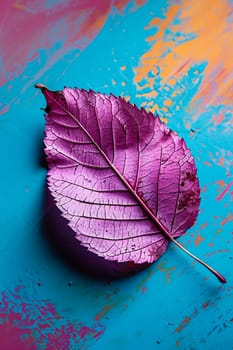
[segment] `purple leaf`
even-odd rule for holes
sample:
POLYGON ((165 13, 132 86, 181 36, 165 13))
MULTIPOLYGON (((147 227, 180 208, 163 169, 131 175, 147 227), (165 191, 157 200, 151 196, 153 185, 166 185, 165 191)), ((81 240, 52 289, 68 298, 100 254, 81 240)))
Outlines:
MULTIPOLYGON (((184 234, 186 230, 194 224, 198 213, 200 198, 200 189, 194 160, 185 144, 184 140, 173 132, 156 116, 128 103, 124 99, 84 90, 67 88, 62 92, 52 92, 42 85, 38 84, 46 98, 47 104, 45 150, 49 167, 48 180, 49 188, 57 206, 75 233, 77 240, 91 252, 109 261, 132 262, 136 264, 151 263, 158 259, 165 251, 170 240, 184 250, 184 249, 174 238, 184 234)), ((212 271, 213 269, 194 257, 212 271)))

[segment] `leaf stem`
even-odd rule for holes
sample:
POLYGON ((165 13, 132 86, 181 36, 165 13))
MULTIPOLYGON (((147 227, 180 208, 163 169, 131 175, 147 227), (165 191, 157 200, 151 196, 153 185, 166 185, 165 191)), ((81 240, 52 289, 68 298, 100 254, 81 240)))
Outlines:
POLYGON ((170 238, 172 242, 187 254, 193 258, 193 259, 197 261, 205 267, 215 275, 220 282, 224 284, 225 283, 227 282, 224 276, 222 275, 206 263, 202 260, 194 255, 189 251, 185 248, 177 241, 172 237, 173 238, 170 238))

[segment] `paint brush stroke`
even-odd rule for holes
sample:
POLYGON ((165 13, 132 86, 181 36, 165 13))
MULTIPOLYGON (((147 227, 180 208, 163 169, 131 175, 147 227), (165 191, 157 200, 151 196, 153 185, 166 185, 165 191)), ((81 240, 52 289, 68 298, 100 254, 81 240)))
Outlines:
POLYGON ((40 49, 44 48, 47 50, 49 59, 46 63, 46 68, 42 65, 42 73, 51 66, 68 51, 76 48, 78 52, 86 47, 95 37, 101 29, 111 11, 111 7, 115 7, 118 11, 122 11, 130 0, 103 0, 97 3, 95 0, 83 1, 70 0, 66 1, 59 0, 55 2, 50 0, 35 1, 25 0, 10 0, 1 2, 0 7, 1 14, 0 27, 0 40, 1 44, 0 57, 0 85, 4 85, 8 81, 19 75, 23 70, 27 63, 38 58, 40 54, 40 49), (17 36, 17 44, 15 41, 17 36))
POLYGON ((0 302, 0 335, 1 343, 0 348, 6 350, 20 349, 21 350, 35 350, 39 348, 47 350, 59 349, 63 350, 70 349, 80 349, 84 350, 88 348, 101 337, 106 328, 99 322, 93 321, 91 325, 85 325, 81 322, 73 321, 69 320, 62 316, 58 315, 55 306, 51 303, 45 300, 31 300, 26 294, 26 288, 19 286, 12 291, 6 291, 1 293, 0 302))
POLYGON ((135 70, 135 83, 139 92, 139 96, 147 99, 144 105, 154 112, 158 108, 167 113, 171 109, 179 112, 182 104, 189 102, 208 105, 213 104, 217 105, 222 104, 231 105, 233 96, 232 81, 233 63, 231 51, 229 48, 233 46, 232 25, 232 7, 230 1, 222 0, 213 0, 210 7, 208 1, 190 2, 182 0, 171 4, 162 18, 153 18, 146 29, 155 30, 155 34, 147 38, 150 48, 141 58, 139 66, 135 70), (155 98, 159 105, 152 108, 149 104, 151 98, 155 98))

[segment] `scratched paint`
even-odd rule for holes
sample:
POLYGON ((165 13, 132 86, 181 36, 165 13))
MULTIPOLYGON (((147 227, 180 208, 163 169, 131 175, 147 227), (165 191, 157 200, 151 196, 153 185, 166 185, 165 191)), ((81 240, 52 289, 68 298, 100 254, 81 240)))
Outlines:
POLYGON ((166 283, 170 283, 171 281, 171 276, 172 272, 176 270, 176 267, 174 266, 168 267, 167 265, 167 261, 165 260, 161 262, 157 265, 158 270, 162 272, 165 276, 166 280, 166 283))
MULTIPOLYGON (((141 57, 138 65, 134 70, 134 81, 137 88, 137 95, 144 107, 159 114, 165 122, 185 136, 185 129, 190 130, 189 137, 193 139, 192 146, 195 151, 200 151, 200 156, 196 158, 202 166, 212 171, 217 167, 222 167, 229 179, 219 193, 214 195, 218 201, 231 197, 232 157, 229 150, 232 126, 232 58, 227 54, 222 57, 222 53, 227 51, 228 42, 233 43, 233 38, 231 32, 232 5, 230 1, 214 0, 214 7, 210 8, 208 2, 191 3, 182 1, 171 2, 169 7, 164 6, 163 11, 164 16, 154 16, 145 28, 150 33, 147 37, 148 49, 141 57), (200 139, 202 150, 198 149, 194 139, 200 139), (225 138, 215 137, 218 130, 225 138), (209 141, 212 137, 216 143, 209 141), (204 135, 204 131, 208 135, 207 139, 204 135), (203 21, 203 15, 208 19, 203 21), (216 30, 212 30, 213 26, 216 30)), ((212 231, 209 226, 205 232, 195 230, 195 234, 190 234, 193 240, 182 239, 190 245, 192 241, 196 247, 210 243, 208 230, 212 231)), ((231 206, 229 200, 224 205, 229 210, 225 218, 219 219, 218 224, 222 226, 227 224, 232 227, 232 219, 231 206)), ((204 192, 210 193, 210 188, 207 179, 203 184, 204 192)), ((211 215, 209 222, 199 225, 202 231, 211 221, 211 215)), ((219 249, 219 253, 226 254, 228 249, 219 249)), ((205 196, 202 196, 202 202, 206 212, 205 196)), ((229 238, 227 242, 232 242, 229 238)))
MULTIPOLYGON (((200 312, 203 312, 208 313, 210 308, 216 309, 217 306, 215 302, 206 301, 199 308, 194 309, 192 313, 188 316, 186 315, 184 318, 175 329, 173 333, 182 333, 186 327, 190 327, 195 318, 199 319, 200 315, 200 312)), ((216 315, 214 320, 212 320, 212 326, 210 330, 206 336, 208 337, 209 336, 213 333, 221 333, 224 329, 232 327, 231 322, 232 324, 232 318, 228 316, 225 320, 222 314, 218 316, 216 315), (217 318, 221 322, 216 322, 217 318)), ((183 342, 183 338, 179 337, 176 341, 176 346, 179 347, 183 342)), ((206 337, 202 337, 200 341, 200 343, 206 343, 206 337)))
POLYGON ((225 219, 221 221, 221 225, 223 226, 227 224, 228 223, 233 223, 233 213, 228 213, 225 219))
POLYGON ((92 322, 91 326, 87 326, 80 322, 64 318, 58 314, 53 304, 44 300, 35 300, 32 302, 27 296, 25 287, 19 286, 12 291, 6 291, 1 293, 0 315, 0 327, 1 343, 0 348, 5 350, 22 349, 29 349, 31 350, 38 349, 38 346, 46 350, 59 349, 71 349, 77 347, 84 350, 87 345, 96 340, 103 335, 105 328, 100 322, 92 322))
POLYGON ((180 110, 184 97, 193 102, 203 99, 204 104, 217 103, 221 97, 221 103, 230 104, 232 100, 231 77, 233 69, 233 63, 230 55, 222 55, 222 52, 227 52, 228 44, 233 45, 233 40, 230 19, 232 15, 230 2, 223 0, 214 0, 211 7, 207 1, 200 1, 196 7, 196 2, 179 1, 172 4, 168 9, 164 9, 164 18, 153 18, 148 25, 149 30, 153 28, 156 33, 148 37, 147 41, 152 44, 150 48, 141 58, 140 64, 135 70, 135 81, 138 86, 139 90, 141 90, 140 82, 145 81, 144 88, 149 88, 149 92, 143 94, 149 97, 156 97, 162 110, 162 105, 171 106, 175 109, 180 110), (156 88, 158 87, 157 80, 162 88, 159 92, 156 88), (220 91, 213 86, 222 86, 220 91), (155 95, 151 94, 155 87, 155 95), (204 13, 205 21, 202 20, 204 13), (215 30, 211 30, 214 26, 215 30))
POLYGON ((175 1, 155 0, 115 1, 102 1, 96 10, 95 1, 82 2, 70 0, 12 1, 0 3, 2 20, 11 25, 1 27, 0 36, 3 49, 0 53, 1 99, 0 104, 1 167, 1 197, 5 201, 1 205, 0 227, 3 231, 1 235, 1 287, 9 300, 1 321, 5 334, 16 343, 18 339, 29 348, 34 346, 35 338, 40 339, 45 348, 48 344, 47 333, 58 349, 62 342, 81 349, 93 348, 94 350, 128 348, 168 349, 209 348, 232 347, 232 299, 233 295, 232 266, 232 234, 233 230, 232 195, 233 154, 232 143, 232 57, 229 49, 232 45, 231 24, 232 1, 215 0, 209 7, 207 1, 175 1), (196 225, 181 238, 180 242, 228 276, 228 285, 221 289, 208 273, 171 247, 160 261, 141 273, 127 280, 102 283, 83 278, 78 272, 66 267, 64 260, 54 256, 42 238, 41 223, 45 171, 38 164, 44 126, 39 108, 44 106, 31 86, 39 80, 55 89, 74 85, 123 96, 149 110, 158 111, 163 120, 186 140, 196 160, 202 189, 202 199, 200 212, 196 225), (40 306, 45 311, 39 323, 33 318, 21 319, 22 304, 15 291, 8 287, 18 279, 27 287, 23 300, 35 314, 40 314, 40 306), (7 36, 13 39, 16 32, 24 45, 8 45, 7 36), (35 274, 42 284, 39 291, 33 286, 35 274), (13 321, 5 324, 4 319, 9 319, 9 312, 13 321))

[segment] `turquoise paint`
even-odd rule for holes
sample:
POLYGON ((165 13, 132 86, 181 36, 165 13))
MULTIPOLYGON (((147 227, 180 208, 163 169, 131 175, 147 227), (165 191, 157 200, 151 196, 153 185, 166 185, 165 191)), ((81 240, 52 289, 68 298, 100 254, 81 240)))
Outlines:
MULTIPOLYGON (((226 212, 232 212, 232 198, 229 193, 220 201, 215 201, 218 194, 217 180, 222 179, 228 184, 232 178, 232 132, 229 125, 231 117, 229 106, 208 106, 197 121, 191 122, 191 126, 197 132, 192 138, 183 121, 192 121, 193 111, 189 109, 190 102, 197 92, 203 79, 207 62, 198 63, 190 67, 188 73, 172 87, 161 84, 160 67, 155 78, 154 88, 159 92, 156 102, 160 107, 178 85, 182 90, 182 94, 176 97, 173 107, 179 106, 180 110, 174 114, 172 108, 166 113, 159 112, 161 116, 168 117, 170 126, 185 138, 197 161, 198 173, 202 187, 207 186, 207 192, 202 194, 201 210, 196 224, 180 241, 192 251, 226 274, 228 281, 227 286, 219 286, 217 281, 201 267, 197 265, 171 245, 165 255, 148 269, 126 280, 116 281, 109 284, 82 275, 68 266, 52 252, 44 237, 41 222, 44 214, 43 199, 46 171, 40 164, 44 122, 40 108, 44 106, 44 100, 33 87, 33 83, 39 82, 34 77, 38 71, 44 68, 48 60, 62 44, 56 37, 53 48, 47 50, 42 47, 39 51, 39 57, 28 63, 22 74, 16 76, 0 89, 3 105, 9 105, 9 112, 0 116, 0 139, 2 152, 1 173, 1 190, 0 225, 2 234, 0 238, 1 260, 1 290, 12 290, 17 285, 23 285, 28 298, 35 304, 43 300, 47 300, 55 305, 57 312, 67 320, 81 321, 85 324, 92 325, 96 316, 108 305, 110 310, 100 320, 106 330, 97 341, 88 340, 84 347, 97 350, 108 349, 174 349, 178 341, 181 349, 196 349, 227 348, 232 347, 232 299, 233 295, 232 266, 232 247, 225 242, 231 239, 232 220, 222 227, 221 223, 226 216, 226 212), (228 162, 228 171, 211 161, 210 152, 220 152, 228 162), (226 118, 223 124, 214 128, 211 122, 212 115, 223 110, 226 118), (166 274, 159 268, 164 263, 167 269, 176 267, 170 274, 171 281, 167 283, 166 274), (201 245, 195 246, 193 237, 199 232, 206 240, 201 245), (179 332, 175 331, 186 317, 191 317, 190 322, 179 332), (207 256, 211 251, 229 249, 226 253, 207 256), (199 227, 208 221, 208 226, 202 231, 199 227), (205 160, 211 162, 212 168, 204 165, 205 160), (213 235, 220 227, 223 231, 218 235, 213 235), (211 304, 207 309, 202 307, 207 301, 211 304), (214 242, 214 247, 207 246, 209 241, 214 242), (198 69, 198 77, 193 73, 198 69), (72 286, 67 285, 72 280, 72 286), (213 220, 215 214, 217 219, 213 220)), ((102 30, 84 51, 74 49, 68 52, 50 67, 44 71, 39 80, 53 89, 76 85, 108 93, 131 95, 131 101, 140 105, 147 100, 136 96, 138 92, 133 82, 135 68, 139 63, 140 57, 150 46, 145 40, 151 31, 143 29, 155 15, 161 18, 165 18, 168 2, 159 0, 154 7, 154 1, 149 1, 141 8, 136 11, 132 10, 133 6, 129 5, 122 16, 114 10, 109 16, 102 30), (126 64, 126 71, 120 70, 126 64), (125 87, 120 84, 126 82, 125 87)))

